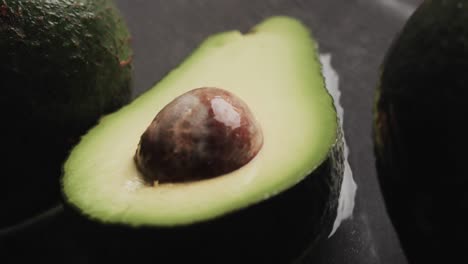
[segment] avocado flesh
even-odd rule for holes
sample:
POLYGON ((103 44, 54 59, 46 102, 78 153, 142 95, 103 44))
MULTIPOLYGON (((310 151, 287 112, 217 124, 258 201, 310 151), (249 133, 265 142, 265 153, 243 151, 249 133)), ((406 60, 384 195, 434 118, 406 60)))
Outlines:
POLYGON ((36 214, 60 202, 60 180, 62 165, 72 146, 78 142, 80 136, 93 126, 101 115, 114 111, 131 99, 131 62, 132 52, 129 42, 130 36, 124 20, 111 1, 99 0, 62 0, 48 1, 30 0, 24 1, 6 0, 0 2, 0 85, 2 92, 0 99, 0 109, 2 113, 2 127, 0 134, 2 140, 2 173, 1 180, 4 190, 0 195, 0 205, 7 213, 0 220, 0 226, 9 225, 36 214))
POLYGON ((466 106, 468 75, 468 1, 449 1, 425 1, 411 17, 387 53, 382 69, 382 73, 376 94, 375 117, 374 123, 376 163, 380 182, 389 214, 401 241, 403 248, 411 263, 468 263, 466 253, 468 246, 466 239, 468 233, 466 212, 468 197, 468 183, 465 166, 467 143, 465 139, 464 121, 468 113, 466 106))
POLYGON ((84 136, 79 144, 74 148, 64 166, 63 191, 67 202, 89 217, 107 223, 117 223, 135 226, 168 226, 185 225, 218 217, 259 202, 286 190, 301 181, 324 161, 337 140, 337 118, 331 97, 325 89, 314 41, 310 37, 308 30, 293 18, 277 17, 269 19, 255 27, 250 34, 243 35, 236 31, 218 34, 209 38, 184 62, 153 88, 122 109, 101 119, 100 123, 84 136), (165 184, 152 187, 144 185, 132 159, 140 137, 159 110, 177 96, 197 87, 219 87, 229 90, 244 100, 258 120, 264 132, 264 145, 255 158, 241 169, 213 179, 185 184, 165 184))

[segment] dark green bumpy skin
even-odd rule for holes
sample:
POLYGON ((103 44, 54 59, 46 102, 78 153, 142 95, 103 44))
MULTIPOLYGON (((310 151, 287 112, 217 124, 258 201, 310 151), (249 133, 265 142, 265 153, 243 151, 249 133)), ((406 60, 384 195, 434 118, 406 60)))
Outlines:
POLYGON ((424 2, 409 20, 387 54, 384 64, 376 99, 374 127, 375 150, 379 178, 389 214, 397 231, 403 247, 411 263, 468 263, 468 217, 468 174, 466 169, 468 144, 466 133, 468 86, 468 1, 452 0, 434 0, 424 2))
POLYGON ((37 213, 52 205, 60 196, 59 178, 61 174, 61 165, 71 148, 79 139, 102 115, 116 110, 131 99, 131 89, 132 53, 129 42, 130 36, 125 23, 111 0, 0 0, 0 87, 1 91, 0 108, 2 127, 0 134, 2 141, 1 154, 1 183, 0 206, 3 212, 0 218, 0 227, 8 225, 37 213))
POLYGON ((91 263, 115 262, 120 263, 146 263, 145 261, 159 263, 270 263, 301 263, 301 259, 306 259, 308 253, 315 244, 324 239, 330 234, 336 215, 344 169, 342 132, 340 132, 337 142, 326 159, 316 170, 290 189, 255 205, 213 220, 187 226, 167 228, 134 228, 122 225, 111 225, 88 219, 79 213, 79 209, 67 207, 66 212, 72 223, 69 227, 74 230, 82 245, 86 245, 91 263))

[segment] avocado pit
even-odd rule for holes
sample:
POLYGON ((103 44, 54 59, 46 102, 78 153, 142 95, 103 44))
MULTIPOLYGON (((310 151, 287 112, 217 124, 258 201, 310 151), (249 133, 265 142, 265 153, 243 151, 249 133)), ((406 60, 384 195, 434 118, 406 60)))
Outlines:
POLYGON ((135 156, 135 162, 145 181, 151 184, 155 182, 162 183, 171 183, 195 181, 216 177, 239 169, 255 157, 263 145, 263 135, 260 126, 245 102, 225 89, 207 87, 194 89, 176 98, 162 109, 156 116, 141 137, 135 156))

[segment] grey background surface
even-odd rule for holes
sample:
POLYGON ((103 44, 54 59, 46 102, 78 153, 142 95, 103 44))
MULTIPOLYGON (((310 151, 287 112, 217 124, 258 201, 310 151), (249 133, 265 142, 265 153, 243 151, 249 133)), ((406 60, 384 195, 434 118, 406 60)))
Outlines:
MULTIPOLYGON (((374 92, 379 76, 379 67, 390 44, 421 0, 116 0, 129 25, 132 35, 132 45, 135 52, 134 61, 134 97, 150 88, 168 72, 175 67, 207 36, 222 31, 238 29, 245 31, 265 18, 274 15, 288 15, 298 18, 309 27, 318 41, 321 53, 332 53, 332 65, 340 75, 341 103, 344 108, 344 130, 350 150, 350 162, 358 187, 355 210, 352 218, 345 221, 333 236, 313 250, 308 262, 316 264, 401 264, 407 263, 398 241, 397 236, 386 213, 375 170, 372 139, 372 111, 374 92)), ((32 257, 35 262, 56 263, 74 263, 79 264, 92 262, 92 252, 88 252, 85 245, 77 242, 62 212, 62 208, 58 206, 45 214, 38 224, 31 225, 28 221, 20 226, 31 226, 27 228, 15 228, 0 240, 0 263, 28 263, 32 257)))
POLYGON ((289 15, 299 19, 309 26, 318 41, 321 53, 332 53, 332 65, 339 73, 342 93, 341 102, 345 110, 344 127, 350 151, 350 162, 358 188, 355 211, 352 219, 346 221, 330 239, 319 247, 311 258, 314 263, 377 263, 402 264, 406 261, 385 209, 378 185, 375 169, 371 135, 373 94, 378 81, 380 64, 391 42, 415 8, 422 0, 226 0, 164 0, 159 1, 141 0, 116 0, 126 18, 133 36, 132 43, 135 51, 134 62, 135 66, 134 97, 148 89, 171 69, 175 67, 208 35, 221 31, 237 29, 245 31, 268 16, 277 15, 289 15))

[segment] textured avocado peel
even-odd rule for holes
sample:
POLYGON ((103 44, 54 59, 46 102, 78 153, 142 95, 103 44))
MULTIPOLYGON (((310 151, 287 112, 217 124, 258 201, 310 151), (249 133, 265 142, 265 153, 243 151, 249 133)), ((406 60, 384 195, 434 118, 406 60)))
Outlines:
POLYGON ((0 131, 0 136, 6 139, 2 148, 4 171, 1 184, 7 188, 0 196, 1 206, 8 212, 8 216, 0 219, 0 227, 34 215, 57 203, 60 199, 59 179, 62 166, 71 149, 85 132, 103 115, 114 111, 131 100, 132 51, 130 44, 130 34, 121 15, 111 1, 103 0, 62 0, 50 1, 28 0, 2 0, 0 6, 0 87, 5 88, 0 99, 0 110, 4 113, 3 120, 7 125, 0 131))
POLYGON ((467 191, 468 183, 465 170, 467 142, 464 138, 464 121, 468 113, 466 106, 468 75, 468 2, 461 0, 427 1, 423 2, 408 20, 388 51, 382 66, 380 81, 376 89, 376 99, 374 107, 374 144, 377 170, 380 184, 388 213, 396 230, 406 255, 411 263, 468 263, 466 237, 468 233, 466 212, 467 208, 467 191))

